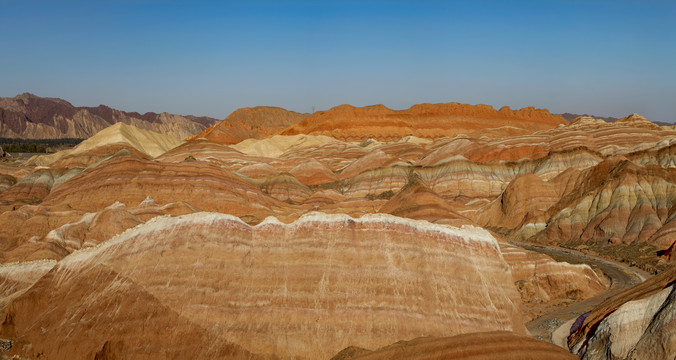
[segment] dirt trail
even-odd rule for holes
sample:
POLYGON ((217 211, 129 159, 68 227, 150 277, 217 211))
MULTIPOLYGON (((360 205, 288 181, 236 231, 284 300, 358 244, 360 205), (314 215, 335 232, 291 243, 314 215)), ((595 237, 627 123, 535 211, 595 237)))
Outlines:
MULTIPOLYGON (((511 242, 514 245, 551 256, 558 261, 565 261, 571 263, 584 263, 600 268, 611 280, 611 286, 607 291, 594 297, 577 302, 564 307, 554 309, 550 312, 532 320, 525 325, 534 337, 560 345, 561 338, 556 341, 552 341, 552 333, 563 324, 575 319, 580 315, 591 310, 605 299, 618 293, 624 289, 637 284, 652 276, 643 270, 617 262, 585 254, 581 252, 560 247, 511 242)), ((567 331, 560 330, 558 333, 559 337, 568 335, 567 331)))

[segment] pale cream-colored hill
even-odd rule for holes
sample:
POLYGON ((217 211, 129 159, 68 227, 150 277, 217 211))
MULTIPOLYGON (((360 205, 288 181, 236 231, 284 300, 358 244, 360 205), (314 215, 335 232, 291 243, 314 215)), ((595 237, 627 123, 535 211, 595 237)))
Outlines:
POLYGON ((27 161, 27 165, 47 166, 57 161, 67 157, 83 154, 104 146, 117 145, 122 145, 125 147, 131 147, 139 151, 152 157, 156 157, 177 146, 183 143, 182 140, 166 135, 147 130, 140 129, 134 126, 121 123, 117 123, 99 132, 90 138, 84 141, 72 149, 64 150, 53 154, 34 156, 27 161))
POLYGON ((292 136, 276 135, 262 140, 254 139, 248 139, 230 147, 249 155, 268 157, 277 157, 290 150, 295 149, 312 146, 316 146, 339 141, 331 137, 320 135, 310 135, 301 134, 292 136))

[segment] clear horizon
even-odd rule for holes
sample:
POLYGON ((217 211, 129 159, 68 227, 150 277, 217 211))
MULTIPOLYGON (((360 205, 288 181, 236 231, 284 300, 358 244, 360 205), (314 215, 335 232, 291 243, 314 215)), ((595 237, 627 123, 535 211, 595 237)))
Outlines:
POLYGON ((0 15, 0 27, 5 35, 6 55, 0 59, 0 96, 11 97, 26 91, 42 97, 61 97, 76 106, 97 106, 101 104, 129 112, 165 112, 224 118, 237 108, 265 105, 303 112, 322 110, 346 103, 356 106, 382 104, 393 109, 404 109, 419 103, 458 102, 516 109, 531 106, 548 109, 553 113, 571 113, 621 117, 637 112, 653 121, 676 122, 676 3, 665 1, 558 1, 389 2, 369 1, 324 2, 292 1, 281 4, 273 2, 147 1, 56 2, 38 1, 6 2, 0 15))

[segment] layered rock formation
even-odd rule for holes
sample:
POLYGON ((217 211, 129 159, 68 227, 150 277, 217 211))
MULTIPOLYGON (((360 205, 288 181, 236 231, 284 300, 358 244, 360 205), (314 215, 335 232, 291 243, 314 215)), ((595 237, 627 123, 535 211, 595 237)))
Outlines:
POLYGON ((583 359, 672 359, 676 351, 676 266, 642 283, 606 300, 598 306, 587 316, 579 330, 569 336, 568 345, 583 359))
POLYGON ((526 334, 519 315, 519 301, 507 264, 503 261, 496 241, 486 232, 475 227, 453 228, 382 215, 354 219, 343 215, 310 214, 287 226, 271 218, 252 228, 233 216, 211 213, 199 213, 172 218, 155 218, 96 247, 72 253, 28 290, 11 301, 1 320, 0 336, 14 339, 17 351, 29 357, 41 353, 50 358, 88 357, 107 349, 133 357, 138 356, 177 358, 193 351, 192 358, 205 358, 228 354, 248 357, 247 351, 284 358, 327 358, 350 345, 375 349, 401 339, 410 339, 424 335, 445 336, 475 331, 505 330, 526 334))
POLYGON ((8 179, 7 181, 13 184, 0 194, 0 200, 9 203, 24 203, 35 204, 41 202, 51 191, 51 190, 80 173, 82 169, 70 169, 61 168, 57 169, 38 169, 25 176, 19 181, 8 179))
POLYGON ((505 261, 509 264, 515 284, 520 293, 524 308, 525 318, 529 320, 538 316, 548 308, 559 306, 591 297, 603 293, 611 284, 600 271, 596 271, 586 264, 570 264, 566 262, 559 262, 546 255, 524 249, 520 247, 501 241, 500 246, 505 261))
POLYGON ((396 216, 429 221, 435 223, 442 223, 455 225, 472 224, 470 220, 456 212, 453 206, 431 190, 417 175, 411 175, 406 185, 384 205, 380 208, 379 212, 384 213, 388 213, 396 216))
POLYGON ((280 134, 287 135, 306 134, 331 136, 340 140, 361 141, 369 138, 390 141, 410 135, 423 138, 435 138, 473 132, 484 129, 508 127, 530 131, 552 128, 566 122, 562 117, 550 114, 548 110, 529 108, 514 110, 504 107, 499 110, 487 105, 470 105, 454 103, 444 104, 423 104, 415 105, 406 110, 396 111, 381 105, 368 106, 360 108, 347 105, 338 106, 326 111, 321 111, 313 114, 296 125, 285 130, 280 134))
POLYGON ((102 130, 72 149, 64 150, 51 154, 34 156, 25 163, 29 165, 46 166, 53 164, 53 168, 87 167, 102 158, 116 153, 121 150, 130 150, 138 154, 142 154, 152 157, 156 157, 181 144, 181 140, 173 137, 146 130, 142 130, 133 126, 122 123, 117 123, 102 130))
POLYGON ((56 265, 56 261, 50 260, 39 260, 37 261, 31 261, 16 263, 7 263, 0 266, 0 308, 5 309, 7 305, 20 296, 36 283, 39 279, 52 269, 56 265))
POLYGON ((89 169, 53 190, 44 200, 43 206, 59 206, 86 211, 97 211, 119 201, 126 204, 138 204, 149 196, 161 204, 183 201, 203 210, 226 212, 238 216, 262 216, 259 221, 271 213, 275 207, 287 206, 262 193, 260 189, 243 178, 219 166, 204 162, 192 162, 170 163, 145 160, 132 155, 121 154, 110 159, 96 167, 89 169))
POLYGON ((79 210, 66 210, 42 206, 22 206, 19 210, 2 212, 0 219, 5 225, 0 231, 0 238, 4 241, 0 242, 0 261, 5 263, 48 259, 59 260, 76 250, 97 245, 128 229, 157 216, 176 216, 200 211, 199 209, 185 202, 176 202, 160 205, 149 197, 139 204, 132 204, 128 207, 123 203, 117 202, 98 211, 90 212, 79 210))
POLYGON ((242 108, 235 111, 224 120, 214 125, 191 138, 192 139, 204 138, 214 142, 227 145, 236 144, 244 140, 251 139, 258 139, 273 135, 282 130, 301 121, 310 114, 302 114, 276 107, 260 106, 251 108, 242 108))
POLYGON ((184 116, 165 113, 158 114, 154 113, 141 114, 133 112, 125 112, 113 109, 103 105, 96 107, 75 107, 65 100, 54 98, 43 98, 28 93, 24 93, 13 98, 0 98, 0 137, 35 139, 77 138, 88 138, 103 129, 119 122, 129 124, 139 128, 149 130, 182 139, 199 133, 208 127, 216 123, 216 119, 206 117, 184 116))
MULTIPOLYGON (((198 137, 181 143, 119 123, 67 152, 29 161, 30 168, 7 162, 0 164, 0 263, 51 259, 57 261, 24 268, 17 263, 0 270, 0 310, 5 311, 0 336, 15 339, 24 355, 44 354, 54 358, 134 355, 140 357, 234 357, 329 358, 345 347, 379 349, 370 356, 402 356, 414 353, 452 356, 456 342, 448 336, 475 331, 506 330, 524 334, 522 315, 529 319, 548 309, 600 294, 609 286, 603 276, 587 266, 562 263, 505 242, 510 239, 568 246, 637 264, 656 273, 666 268, 672 256, 676 226, 676 133, 634 114, 612 124, 591 118, 578 118, 568 125, 543 111, 516 111, 448 104, 418 106, 399 112, 376 106, 363 108, 340 107, 306 118, 280 109, 256 108, 244 110, 198 137), (266 136, 296 121, 300 134, 266 136), (430 335, 437 337, 394 346, 388 344, 430 335), (169 323, 178 328, 167 337, 159 337, 169 323), (494 233, 467 227, 478 225, 494 233), (88 338, 78 345, 70 340, 88 338)), ((520 349, 502 345, 513 339, 550 354, 541 344, 502 333, 470 337, 498 343, 480 356, 518 356, 520 349)), ((632 322, 624 316, 608 320, 608 329, 632 322)), ((613 342, 614 330, 597 334, 601 344, 613 342)), ((615 353, 629 357, 628 344, 615 353)))

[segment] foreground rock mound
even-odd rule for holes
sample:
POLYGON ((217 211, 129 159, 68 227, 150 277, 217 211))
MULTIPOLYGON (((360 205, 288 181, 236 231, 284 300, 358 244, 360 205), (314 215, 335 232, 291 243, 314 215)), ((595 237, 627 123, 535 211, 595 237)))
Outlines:
POLYGON ((643 283, 626 290, 604 301, 591 311, 578 330, 571 334, 568 340, 568 346, 583 359, 672 359, 676 354, 676 265, 643 283))
POLYGON ((385 215, 370 215, 357 220, 344 215, 308 214, 288 226, 272 218, 252 227, 232 216, 214 213, 198 213, 172 218, 155 218, 94 248, 78 251, 63 259, 34 285, 10 303, 0 321, 0 337, 14 339, 16 351, 30 357, 41 353, 51 359, 84 358, 106 350, 129 357, 178 358, 251 357, 250 352, 283 358, 328 358, 349 346, 376 348, 401 340, 425 336, 451 336, 467 332, 504 330, 527 334, 519 315, 519 296, 512 284, 511 274, 494 238, 484 231, 475 227, 452 228, 385 215))
POLYGON ((332 358, 332 360, 375 360, 388 359, 411 360, 436 359, 463 359, 480 360, 484 359, 523 360, 538 360, 545 359, 552 360, 577 359, 577 357, 554 345, 537 339, 508 332, 498 331, 466 334, 450 337, 423 337, 408 341, 403 341, 372 351, 354 347, 347 348, 342 351, 332 358))

